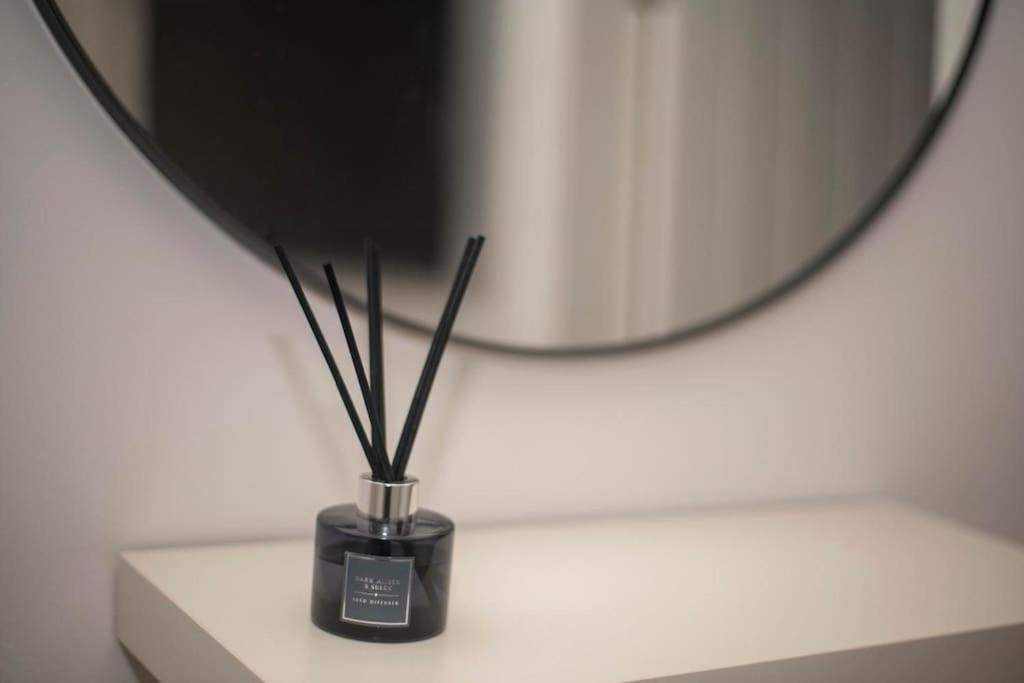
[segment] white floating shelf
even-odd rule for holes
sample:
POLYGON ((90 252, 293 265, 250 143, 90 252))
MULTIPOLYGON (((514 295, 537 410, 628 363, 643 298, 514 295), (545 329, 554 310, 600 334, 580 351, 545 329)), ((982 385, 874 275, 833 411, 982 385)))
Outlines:
POLYGON ((448 631, 433 640, 396 645, 353 642, 319 631, 308 618, 313 552, 309 540, 135 551, 123 553, 117 581, 117 634, 129 651, 161 681, 258 681, 279 683, 357 681, 427 682, 484 681, 620 682, 655 679, 705 682, 914 680, 929 681, 1024 681, 1024 547, 889 502, 799 504, 697 513, 458 529, 456 537, 448 631))

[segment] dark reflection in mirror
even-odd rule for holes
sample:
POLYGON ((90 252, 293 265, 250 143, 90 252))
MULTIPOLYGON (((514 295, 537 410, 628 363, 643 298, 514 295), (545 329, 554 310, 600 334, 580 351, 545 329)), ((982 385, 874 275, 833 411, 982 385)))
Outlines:
POLYGON ((445 278, 466 234, 481 232, 490 239, 488 262, 460 322, 460 333, 488 341, 534 348, 619 344, 672 333, 738 308, 803 268, 854 223, 910 152, 935 106, 943 104, 980 5, 972 0, 555 0, 539 3, 512 0, 421 0, 344 3, 198 3, 134 0, 57 0, 73 31, 119 99, 191 181, 255 235, 279 239, 314 267, 327 258, 336 260, 346 288, 362 293, 357 266, 364 236, 378 241, 388 256, 386 305, 393 314, 430 325, 443 303, 445 278))

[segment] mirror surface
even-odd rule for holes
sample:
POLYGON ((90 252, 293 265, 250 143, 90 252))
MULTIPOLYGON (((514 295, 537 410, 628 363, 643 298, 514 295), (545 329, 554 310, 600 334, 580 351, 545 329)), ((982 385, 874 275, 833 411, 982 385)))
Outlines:
POLYGON ((251 244, 277 238, 306 266, 307 282, 320 282, 319 265, 331 258, 351 296, 362 299, 362 247, 367 236, 380 244, 385 257, 385 306, 390 314, 430 327, 436 322, 466 235, 483 233, 489 241, 456 333, 492 344, 536 349, 616 346, 672 335, 742 308, 809 266, 862 220, 909 158, 956 77, 980 7, 974 0, 600 0, 421 0, 354 3, 199 3, 134 0, 56 0, 73 34, 121 104, 189 182, 185 190, 251 244))

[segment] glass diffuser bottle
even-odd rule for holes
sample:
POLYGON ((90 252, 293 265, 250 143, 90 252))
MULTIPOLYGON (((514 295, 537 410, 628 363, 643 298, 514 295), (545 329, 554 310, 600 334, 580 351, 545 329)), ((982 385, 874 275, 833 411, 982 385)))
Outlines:
POLYGON ((288 257, 279 244, 275 250, 323 356, 371 471, 359 479, 356 503, 327 507, 317 515, 311 615, 313 623, 325 631, 349 638, 378 642, 408 642, 440 635, 446 624, 454 530, 452 520, 435 512, 417 508, 417 479, 405 474, 412 448, 440 362, 484 240, 481 235, 468 239, 459 268, 426 359, 393 456, 387 454, 385 432, 380 264, 376 246, 367 244, 367 306, 370 348, 369 379, 363 364, 343 296, 331 263, 323 264, 358 382, 370 427, 369 437, 329 346, 288 257))
POLYGON ((406 642, 428 638, 439 634, 445 629, 454 534, 454 523, 444 515, 417 507, 417 479, 409 477, 399 482, 376 481, 369 473, 359 479, 356 503, 332 506, 321 511, 317 517, 311 614, 313 622, 322 629, 344 637, 377 642, 406 642))

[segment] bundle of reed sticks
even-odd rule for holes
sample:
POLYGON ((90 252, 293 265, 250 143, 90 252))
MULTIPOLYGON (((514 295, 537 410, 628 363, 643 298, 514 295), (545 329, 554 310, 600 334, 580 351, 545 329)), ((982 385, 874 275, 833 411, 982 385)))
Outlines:
POLYGON ((384 397, 384 363, 382 343, 381 271, 379 250, 371 243, 367 243, 366 260, 369 361, 369 377, 364 366, 345 303, 333 266, 329 262, 323 265, 358 382, 370 428, 368 436, 354 402, 298 278, 284 249, 276 244, 275 250, 326 363, 375 479, 388 482, 403 481, 410 455, 440 363, 484 241, 484 237, 476 236, 468 239, 453 283, 423 366, 393 457, 389 456, 387 448, 384 397))

